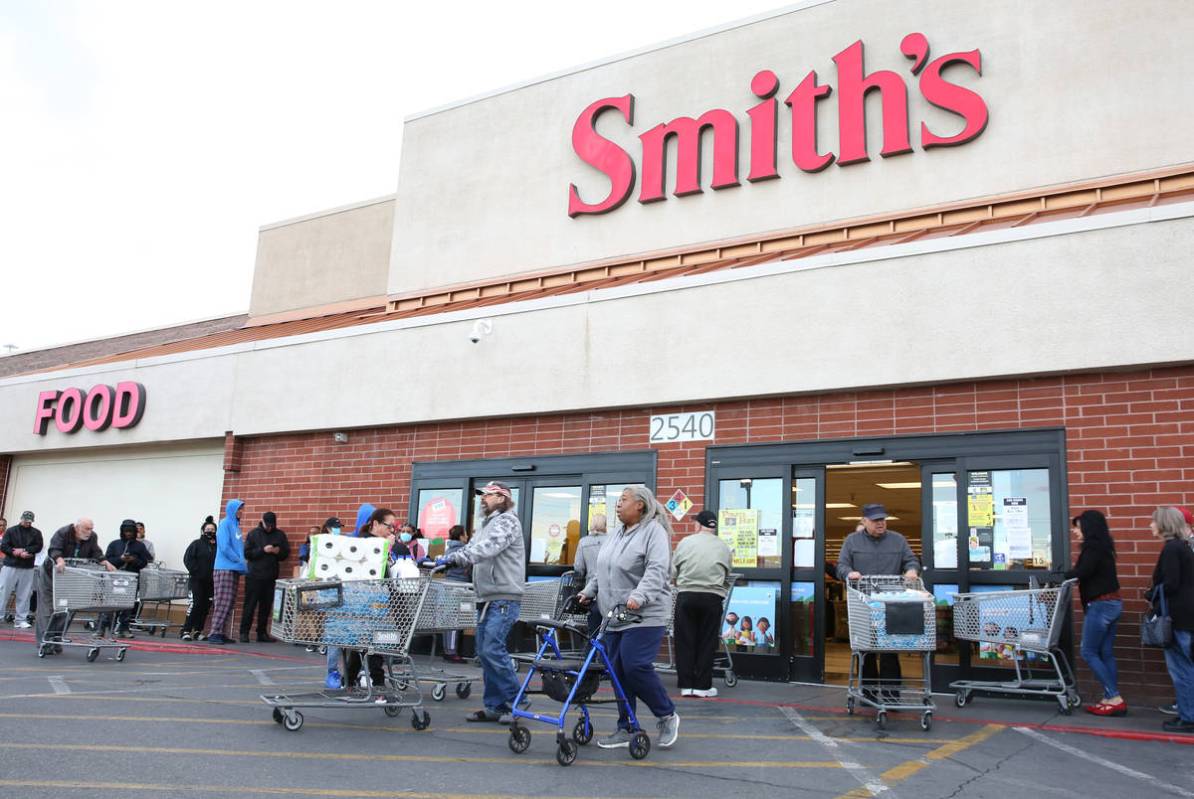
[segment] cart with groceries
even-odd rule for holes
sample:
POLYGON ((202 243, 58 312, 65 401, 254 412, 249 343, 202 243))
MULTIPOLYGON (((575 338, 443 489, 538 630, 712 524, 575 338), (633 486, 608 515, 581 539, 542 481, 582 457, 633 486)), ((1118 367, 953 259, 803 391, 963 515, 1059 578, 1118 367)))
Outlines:
POLYGON ((112 613, 130 610, 135 606, 138 589, 138 575, 132 572, 108 571, 105 565, 89 560, 66 559, 64 569, 52 571, 52 597, 53 609, 50 623, 43 637, 38 643, 38 657, 61 653, 64 648, 86 648, 86 660, 93 663, 104 649, 116 650, 113 659, 119 662, 124 660, 128 647, 127 641, 93 635, 78 639, 70 637, 69 629, 77 612, 98 613, 112 613))

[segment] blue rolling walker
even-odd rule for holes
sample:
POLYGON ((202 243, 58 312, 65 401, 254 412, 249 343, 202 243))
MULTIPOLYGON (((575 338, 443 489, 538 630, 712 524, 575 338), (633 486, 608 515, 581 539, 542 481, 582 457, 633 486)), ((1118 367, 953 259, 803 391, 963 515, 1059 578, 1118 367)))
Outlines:
MULTIPOLYGON (((576 621, 557 621, 547 620, 535 623, 543 634, 542 643, 515 699, 508 742, 510 749, 517 754, 525 753, 530 746, 531 730, 519 722, 523 719, 534 720, 555 726, 557 745, 556 760, 562 766, 571 765, 576 759, 579 747, 592 741, 594 732, 588 708, 592 704, 617 704, 625 711, 630 725, 629 754, 638 761, 648 756, 651 746, 650 738, 641 728, 614 670, 602 640, 606 628, 612 620, 621 623, 640 623, 641 615, 629 610, 623 605, 616 605, 603 620, 599 628, 591 634, 576 621), (542 676, 543 694, 563 704, 558 715, 539 714, 517 709, 522 705, 536 671, 542 676), (566 630, 586 638, 589 643, 583 659, 564 658, 557 642, 558 630, 566 630), (599 700, 592 699, 603 677, 610 679, 615 699, 599 700), (566 730, 568 712, 574 705, 580 709, 580 716, 568 736, 566 730)), ((565 614, 583 613, 587 610, 572 597, 565 614)))

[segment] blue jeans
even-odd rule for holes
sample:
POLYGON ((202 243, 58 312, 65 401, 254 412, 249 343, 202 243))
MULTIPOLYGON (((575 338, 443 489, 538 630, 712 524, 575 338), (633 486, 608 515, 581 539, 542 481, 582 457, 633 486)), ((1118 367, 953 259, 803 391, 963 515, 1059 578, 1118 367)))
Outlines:
MULTIPOLYGON (((637 717, 637 699, 641 698, 657 718, 663 718, 675 712, 675 707, 654 668, 665 630, 662 626, 647 627, 632 627, 616 632, 607 631, 604 635, 603 642, 616 675, 625 693, 628 704, 637 717)), ((629 720, 623 708, 619 707, 618 729, 629 730, 629 720)))
POLYGON ((1117 676, 1117 667, 1113 652, 1117 626, 1122 613, 1122 600, 1101 600, 1090 603, 1086 608, 1081 641, 1081 655, 1103 687, 1103 699, 1109 699, 1119 695, 1117 676))
POLYGON ((1191 649, 1194 638, 1194 631, 1173 629, 1173 643, 1163 650, 1168 670, 1174 685, 1177 698, 1178 714, 1183 722, 1194 724, 1194 660, 1191 649))
POLYGON ((475 643, 478 657, 481 663, 484 681, 483 703, 487 712, 496 715, 510 712, 519 689, 519 684, 511 662, 506 643, 508 635, 520 612, 520 602, 508 600, 493 600, 485 604, 482 617, 477 627, 475 643))

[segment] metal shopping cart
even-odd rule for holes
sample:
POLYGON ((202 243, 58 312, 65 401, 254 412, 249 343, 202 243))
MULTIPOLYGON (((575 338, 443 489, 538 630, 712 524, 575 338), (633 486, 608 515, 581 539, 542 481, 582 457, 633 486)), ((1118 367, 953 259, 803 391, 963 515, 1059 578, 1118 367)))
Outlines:
POLYGON ((164 638, 171 624, 170 612, 173 601, 189 599, 189 574, 184 571, 166 569, 155 563, 149 565, 141 571, 138 586, 137 599, 130 627, 153 635, 158 634, 164 638), (152 615, 146 615, 150 605, 152 615))
POLYGON ((955 692, 955 703, 959 708, 966 705, 975 691, 1016 696, 1045 696, 1054 698, 1067 716, 1081 702, 1070 663, 1059 645, 1076 580, 1068 580, 1056 586, 1037 587, 1033 581, 1028 589, 957 594, 953 605, 954 635, 959 640, 974 641, 997 657, 1011 661, 1015 670, 1014 679, 1001 681, 958 680, 949 685, 955 692), (1047 677, 1034 674, 1034 663, 1037 671, 1048 671, 1047 677))
MULTIPOLYGON (((577 644, 575 629, 587 629, 588 617, 585 612, 576 612, 575 604, 568 601, 584 587, 575 572, 569 571, 558 578, 525 583, 518 621, 533 627, 535 631, 535 651, 511 653, 512 664, 516 672, 525 664, 534 662, 543 642, 543 629, 539 626, 557 622, 571 622, 569 627, 552 628, 567 632, 570 638, 569 646, 561 651, 564 656, 583 656, 586 647, 577 644)), ((555 634, 557 649, 561 643, 558 630, 555 634)))
POLYGON ((127 642, 96 636, 76 641, 69 637, 69 629, 77 611, 114 612, 129 610, 135 606, 138 584, 138 574, 120 571, 109 572, 103 565, 91 561, 68 559, 63 571, 52 571, 52 591, 53 611, 49 625, 38 647, 38 656, 43 658, 66 647, 79 647, 88 649, 86 657, 89 662, 95 661, 103 649, 116 649, 114 660, 123 662, 128 648, 127 642))
POLYGON ((847 584, 847 612, 852 654, 847 689, 847 712, 852 715, 857 704, 876 709, 876 724, 879 729, 885 728, 889 711, 919 712, 921 729, 931 729, 934 706, 931 694, 931 656, 936 647, 936 612, 932 594, 924 590, 923 581, 899 576, 864 576, 847 584), (922 655, 922 677, 918 680, 901 680, 895 685, 863 679, 864 658, 888 654, 915 653, 922 655))
MULTIPOLYGON (((668 623, 666 629, 666 639, 660 650, 666 659, 655 665, 656 670, 663 673, 676 673, 675 642, 674 634, 675 614, 678 597, 678 589, 672 585, 671 594, 672 608, 668 615, 668 623)), ((713 667, 714 676, 721 678, 727 688, 734 688, 738 683, 738 678, 733 669, 733 660, 728 641, 719 635, 720 651, 715 655, 713 667)), ((722 608, 722 618, 724 619, 732 600, 733 588, 742 575, 731 572, 729 586, 722 608)))
MULTIPOLYGON (((476 627, 478 622, 477 604, 474 586, 470 583, 433 579, 430 585, 416 624, 415 634, 436 634, 452 631, 462 632, 476 627)), ((431 696, 436 702, 445 700, 448 684, 455 683, 455 694, 462 700, 470 697, 472 685, 478 678, 428 666, 419 668, 418 673, 409 675, 410 679, 418 679, 432 684, 431 696)))
POLYGON ((261 700, 273 709, 273 719, 289 731, 298 731, 304 723, 300 708, 349 709, 381 709, 388 717, 397 717, 403 709, 410 709, 413 729, 424 730, 430 725, 430 715, 422 707, 423 699, 418 676, 408 649, 432 583, 430 572, 417 577, 354 581, 286 580, 277 582, 271 634, 284 642, 318 646, 333 646, 360 653, 363 662, 370 654, 384 657, 386 676, 384 687, 365 686, 287 695, 261 695, 261 700))

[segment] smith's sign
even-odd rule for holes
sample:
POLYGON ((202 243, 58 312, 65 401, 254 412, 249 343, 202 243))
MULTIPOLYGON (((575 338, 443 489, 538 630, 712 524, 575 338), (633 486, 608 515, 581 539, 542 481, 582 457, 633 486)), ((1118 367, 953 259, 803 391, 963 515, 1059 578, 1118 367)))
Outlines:
MULTIPOLYGON (((833 57, 837 75, 836 87, 821 83, 813 70, 783 100, 789 111, 792 163, 802 172, 817 173, 836 161, 839 167, 867 161, 865 100, 869 92, 878 91, 882 106, 882 156, 889 157, 913 152, 909 123, 908 87, 902 74, 887 70, 865 73, 863 42, 857 41, 833 57), (837 152, 821 151, 816 135, 818 107, 836 88, 839 132, 837 152)), ((665 200, 667 140, 675 138, 676 158, 674 196, 702 193, 700 169, 702 132, 712 128, 713 172, 710 187, 716 190, 739 185, 739 121, 730 111, 716 107, 695 118, 685 116, 657 125, 641 134, 641 176, 638 200, 641 204, 665 200)), ((940 135, 920 121, 918 138, 922 149, 969 143, 983 132, 989 119, 985 100, 974 91, 946 80, 942 74, 953 65, 968 67, 981 77, 982 59, 979 49, 946 54, 930 61, 928 40, 922 33, 910 33, 901 41, 900 50, 911 62, 910 70, 920 94, 929 103, 962 118, 963 130, 953 135, 940 135)), ((598 99, 582 112, 573 126, 572 143, 578 158, 608 176, 611 186, 606 198, 594 203, 583 201, 575 184, 569 186, 568 216, 606 213, 619 207, 629 198, 636 180, 636 162, 631 154, 596 131, 597 119, 608 111, 617 111, 628 125, 634 125, 634 95, 598 99)), ((779 178, 778 150, 778 76, 768 69, 754 75, 749 89, 760 101, 746 111, 750 133, 750 163, 746 180, 755 182, 779 178)))

